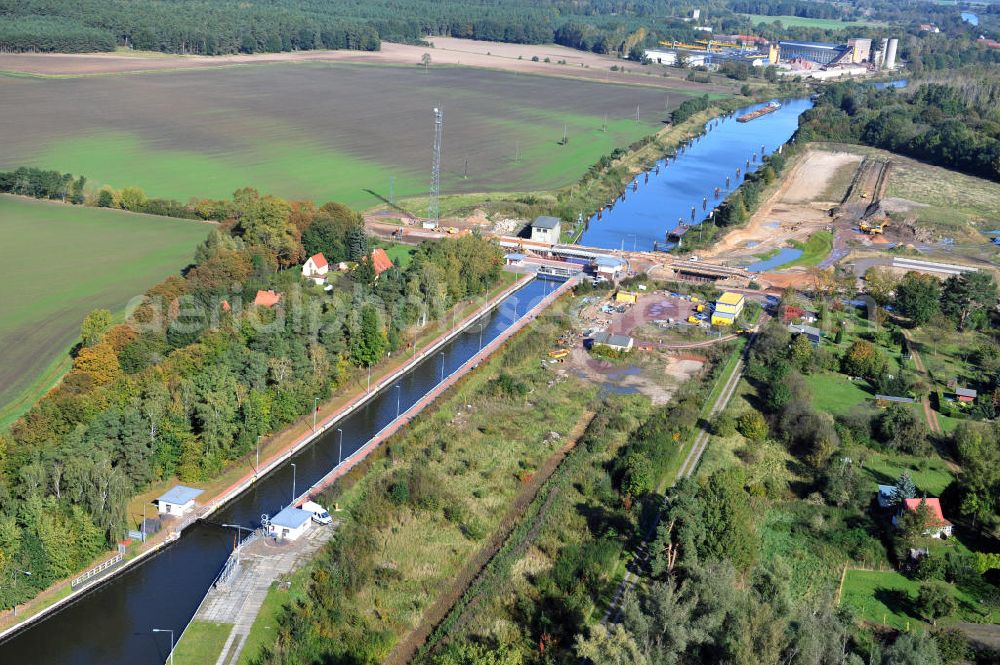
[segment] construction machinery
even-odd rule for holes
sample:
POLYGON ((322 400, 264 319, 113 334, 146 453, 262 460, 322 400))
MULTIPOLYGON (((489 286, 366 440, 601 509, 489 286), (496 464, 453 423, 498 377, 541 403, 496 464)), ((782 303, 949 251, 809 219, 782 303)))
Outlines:
POLYGON ((884 229, 889 225, 888 221, 884 221, 862 220, 859 225, 859 230, 869 235, 880 235, 884 233, 884 229))

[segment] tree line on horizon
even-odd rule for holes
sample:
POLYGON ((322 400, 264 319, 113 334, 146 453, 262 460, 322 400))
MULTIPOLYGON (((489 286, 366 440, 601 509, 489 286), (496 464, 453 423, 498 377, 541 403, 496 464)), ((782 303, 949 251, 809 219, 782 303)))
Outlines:
POLYGON ((174 477, 190 483, 216 476, 227 463, 251 451, 260 437, 280 429, 313 409, 316 400, 327 400, 389 354, 408 345, 422 322, 438 321, 456 302, 484 294, 499 278, 503 255, 495 244, 476 235, 422 244, 406 268, 394 267, 376 276, 360 215, 341 204, 285 200, 249 189, 238 190, 229 201, 216 202, 224 220, 196 250, 191 266, 148 290, 125 323, 114 325, 111 312, 97 309, 85 318, 69 374, 0 438, 0 577, 16 583, 0 585, 0 609, 26 600, 56 581, 80 570, 136 526, 126 509, 129 500, 154 481, 174 477), (355 261, 357 269, 330 279, 337 285, 331 293, 303 278, 298 267, 306 256, 322 251, 330 262, 355 261), (282 295, 275 307, 253 306, 258 290, 272 290, 282 295), (33 572, 30 577, 13 574, 19 569, 33 572))

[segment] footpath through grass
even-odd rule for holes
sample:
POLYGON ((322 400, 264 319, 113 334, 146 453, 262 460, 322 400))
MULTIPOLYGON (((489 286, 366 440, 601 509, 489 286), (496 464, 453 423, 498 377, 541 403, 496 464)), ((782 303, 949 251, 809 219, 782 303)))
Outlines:
POLYGON ((175 274, 191 262, 196 246, 208 235, 211 227, 205 223, 78 206, 0 195, 0 262, 4 278, 5 297, 0 324, 0 427, 6 427, 48 390, 66 368, 65 354, 78 337, 80 324, 87 313, 99 307, 121 312, 128 301, 171 274, 175 274))

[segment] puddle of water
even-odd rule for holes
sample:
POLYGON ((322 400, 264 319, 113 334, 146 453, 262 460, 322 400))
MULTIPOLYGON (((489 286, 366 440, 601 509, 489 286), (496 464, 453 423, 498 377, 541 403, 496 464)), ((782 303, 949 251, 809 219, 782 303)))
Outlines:
POLYGON ((790 262, 802 256, 803 251, 799 249, 786 247, 781 249, 776 255, 768 259, 750 265, 747 269, 750 272, 763 272, 773 269, 790 262))

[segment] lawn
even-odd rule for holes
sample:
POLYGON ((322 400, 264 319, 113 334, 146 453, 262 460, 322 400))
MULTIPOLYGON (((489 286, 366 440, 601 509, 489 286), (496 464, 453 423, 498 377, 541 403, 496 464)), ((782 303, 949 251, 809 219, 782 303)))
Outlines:
POLYGON ((796 259, 779 267, 784 268, 794 266, 804 266, 809 267, 818 265, 831 253, 833 245, 833 234, 829 231, 820 231, 810 236, 805 243, 794 240, 790 241, 790 244, 797 249, 802 250, 802 255, 796 259))
POLYGON ((121 313, 129 299, 190 263, 197 245, 208 235, 208 224, 101 209, 85 208, 0 195, 0 263, 3 267, 6 298, 0 324, 0 426, 6 425, 27 408, 58 379, 68 366, 65 353, 77 338, 82 318, 91 310, 102 307, 121 313))
POLYGON ((234 625, 199 620, 195 620, 190 623, 178 642, 175 649, 172 662, 178 665, 214 665, 219 656, 234 625))
MULTIPOLYGON (((872 571, 851 569, 846 572, 842 591, 841 602, 853 608, 858 617, 863 620, 903 630, 915 627, 923 622, 914 605, 920 583, 894 571, 872 571)), ((954 594, 959 606, 956 616, 966 620, 972 619, 975 614, 976 600, 960 589, 954 589, 954 594)), ((950 618, 945 618, 942 622, 947 623, 950 618)))
POLYGON ((867 382, 849 381, 845 375, 831 372, 817 372, 804 377, 811 391, 814 407, 819 411, 829 413, 836 416, 846 414, 859 408, 873 409, 873 393, 869 391, 867 382))
POLYGON ((944 461, 936 453, 925 458, 898 454, 875 452, 866 453, 864 461, 864 469, 874 482, 880 484, 893 484, 904 471, 909 474, 921 495, 926 492, 928 496, 939 496, 954 478, 944 461))
POLYGON ((860 20, 845 21, 834 19, 812 18, 793 16, 773 16, 757 14, 742 14, 751 20, 755 25, 762 22, 769 24, 779 20, 785 27, 809 27, 833 30, 852 27, 879 25, 880 23, 872 21, 860 20))
POLYGON ((438 67, 425 74, 416 68, 335 63, 290 63, 236 68, 61 79, 11 78, 5 81, 5 142, 0 168, 29 164, 87 175, 92 185, 140 186, 152 197, 227 197, 237 188, 249 186, 290 198, 338 200, 359 208, 373 206, 391 194, 396 199, 422 194, 429 188, 434 126, 433 107, 444 105, 441 187, 445 193, 547 190, 574 182, 603 155, 660 129, 665 114, 694 93, 456 67, 438 67), (557 145, 566 130, 568 144, 557 145), (58 102, 73 98, 72 107, 58 102))
POLYGON ((393 262, 397 264, 401 269, 405 269, 411 262, 416 249, 414 246, 402 244, 381 242, 377 245, 382 247, 393 262))

